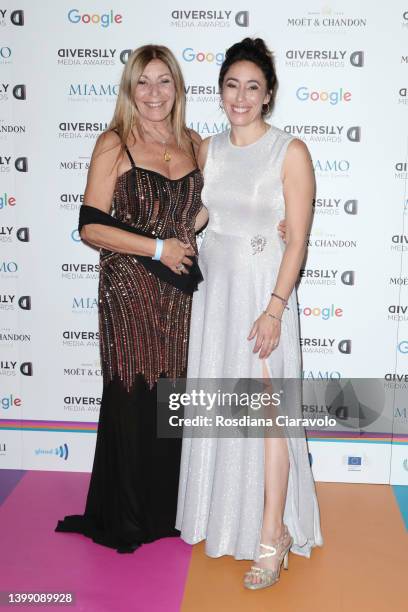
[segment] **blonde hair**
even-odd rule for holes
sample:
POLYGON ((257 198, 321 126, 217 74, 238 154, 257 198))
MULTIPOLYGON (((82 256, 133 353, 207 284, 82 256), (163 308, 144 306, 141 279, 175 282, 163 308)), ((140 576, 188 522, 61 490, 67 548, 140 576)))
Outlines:
POLYGON ((168 68, 174 81, 175 89, 175 101, 171 113, 171 122, 177 145, 191 156, 191 137, 185 123, 185 108, 186 104, 184 79, 179 65, 173 53, 165 46, 151 44, 142 46, 132 52, 123 70, 114 114, 108 130, 115 130, 119 135, 121 142, 121 147, 123 151, 131 133, 134 137, 133 127, 141 138, 141 127, 139 115, 134 99, 135 88, 144 70, 149 62, 155 59, 163 61, 168 68), (186 147, 188 142, 190 147, 186 147))

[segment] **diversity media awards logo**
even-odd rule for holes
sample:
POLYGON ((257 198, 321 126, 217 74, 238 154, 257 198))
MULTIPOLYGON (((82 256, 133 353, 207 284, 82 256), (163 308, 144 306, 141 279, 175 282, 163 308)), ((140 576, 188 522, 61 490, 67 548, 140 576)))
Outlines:
POLYGON ((223 28, 229 28, 232 26, 245 27, 249 27, 249 11, 243 10, 236 12, 229 10, 203 10, 191 9, 189 10, 172 10, 170 16, 170 26, 180 28, 204 28, 208 29, 223 28))

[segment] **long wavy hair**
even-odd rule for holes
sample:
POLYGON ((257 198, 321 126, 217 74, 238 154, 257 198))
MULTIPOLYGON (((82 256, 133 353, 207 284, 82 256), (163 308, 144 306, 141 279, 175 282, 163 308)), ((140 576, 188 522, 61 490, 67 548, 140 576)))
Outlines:
POLYGON ((171 122, 177 145, 189 155, 191 155, 191 138, 185 123, 185 110, 186 104, 184 79, 179 65, 173 53, 165 46, 148 44, 134 50, 129 57, 122 74, 117 101, 113 117, 108 129, 116 131, 121 139, 121 147, 123 151, 131 134, 135 137, 135 132, 141 138, 142 133, 139 113, 134 100, 135 88, 145 68, 150 61, 157 59, 165 63, 171 73, 175 86, 175 101, 171 113, 171 122))

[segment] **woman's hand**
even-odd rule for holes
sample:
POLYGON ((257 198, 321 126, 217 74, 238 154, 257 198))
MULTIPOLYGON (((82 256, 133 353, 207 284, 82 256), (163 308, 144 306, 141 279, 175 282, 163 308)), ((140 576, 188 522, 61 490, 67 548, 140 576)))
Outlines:
POLYGON ((190 244, 182 242, 176 238, 165 239, 164 242, 162 255, 160 259, 161 262, 177 274, 189 274, 188 268, 192 265, 192 261, 189 256, 193 256, 196 254, 190 244))
POLYGON ((286 241, 286 234, 287 228, 286 223, 286 219, 284 218, 279 222, 277 230, 280 236, 285 243, 286 241))
POLYGON ((249 341, 256 337, 255 347, 254 345, 253 353, 257 353, 260 349, 259 358, 264 359, 268 357, 274 349, 278 346, 281 332, 281 322, 278 320, 269 316, 264 313, 262 313, 254 323, 247 339, 249 341))

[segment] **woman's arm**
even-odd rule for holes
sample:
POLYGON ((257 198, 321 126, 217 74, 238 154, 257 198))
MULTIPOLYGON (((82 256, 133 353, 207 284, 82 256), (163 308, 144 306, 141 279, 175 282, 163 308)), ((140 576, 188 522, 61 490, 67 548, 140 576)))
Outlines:
MULTIPOLYGON (((198 151, 197 160, 199 168, 203 173, 207 157, 210 139, 209 137, 201 141, 198 151)), ((207 223, 209 218, 208 209, 203 205, 200 210, 196 217, 195 224, 195 233, 199 232, 207 223)))
MULTIPOLYGON (((106 213, 110 212, 116 182, 118 175, 118 168, 121 164, 120 145, 119 137, 113 132, 108 132, 103 134, 98 138, 92 155, 84 197, 84 204, 97 208, 106 213)), ((81 239, 97 247, 120 253, 153 257, 156 246, 156 240, 142 236, 138 236, 124 230, 109 227, 99 224, 88 224, 81 229, 81 239)), ((175 267, 181 263, 190 266, 192 261, 185 254, 193 255, 194 253, 190 246, 182 243, 174 237, 165 241, 161 261, 176 273, 181 274, 175 267)))
MULTIPOLYGON (((120 139, 114 132, 106 132, 99 137, 95 145, 88 172, 87 181, 84 197, 84 204, 95 207, 106 213, 110 212, 116 182, 118 174, 118 167, 123 158, 120 154, 120 139)), ((133 235, 121 229, 108 227, 100 224, 88 224, 81 229, 81 239, 95 246, 105 248, 111 251, 138 255, 153 256, 155 249, 155 240, 144 237, 133 235)))
MULTIPOLYGON (((284 298, 288 299, 296 283, 306 251, 306 242, 312 219, 313 203, 315 192, 315 180, 312 162, 308 149, 303 141, 296 139, 289 144, 282 170, 283 191, 285 200, 286 238, 286 247, 282 259, 276 283, 273 292, 284 298)), ((268 312, 279 315, 283 312, 284 306, 277 298, 272 297, 267 308, 268 312)))
MULTIPOLYGON (((313 167, 309 152, 305 144, 299 140, 293 140, 288 147, 282 170, 283 191, 285 200, 286 230, 286 245, 275 286, 270 290, 287 301, 295 285, 306 250, 306 240, 312 218, 312 204, 315 191, 315 181, 313 167)), ((281 320, 286 304, 272 295, 264 311, 254 323, 247 340, 256 339, 253 353, 259 352, 260 359, 267 358, 278 345, 281 331, 281 320)))

